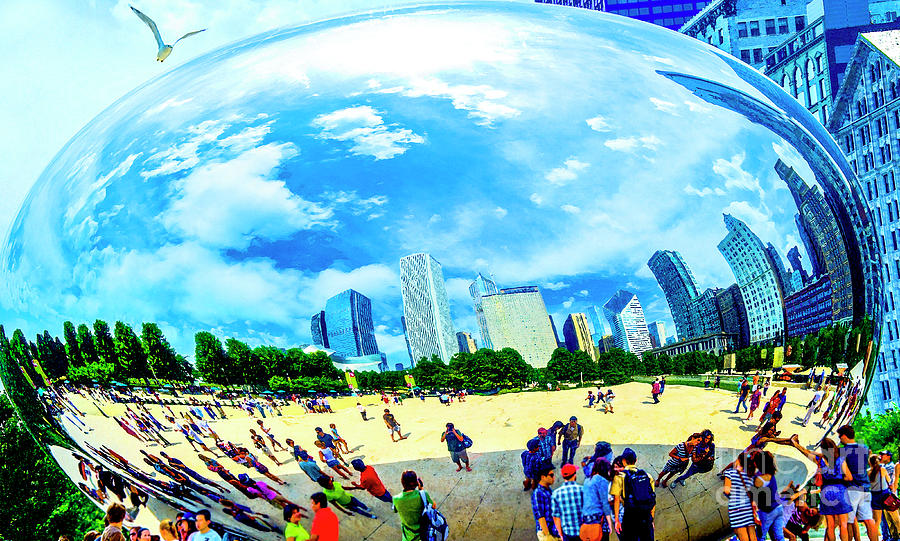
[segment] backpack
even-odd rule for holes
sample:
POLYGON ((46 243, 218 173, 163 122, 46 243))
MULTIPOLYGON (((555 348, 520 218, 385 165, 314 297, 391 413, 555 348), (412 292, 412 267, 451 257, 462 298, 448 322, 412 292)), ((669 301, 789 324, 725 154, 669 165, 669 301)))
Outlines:
POLYGON ((656 506, 656 497, 653 487, 653 482, 645 471, 641 469, 633 470, 626 469, 624 473, 624 500, 625 508, 629 510, 646 511, 648 512, 656 506))
POLYGON ((471 448, 473 444, 472 440, 466 435, 465 434, 458 431, 463 437, 462 444, 465 449, 471 448))
POLYGON ((446 541, 449 537, 449 527, 445 518, 440 512, 430 505, 429 505, 424 491, 418 490, 423 503, 423 510, 421 520, 421 539, 424 541, 446 541))

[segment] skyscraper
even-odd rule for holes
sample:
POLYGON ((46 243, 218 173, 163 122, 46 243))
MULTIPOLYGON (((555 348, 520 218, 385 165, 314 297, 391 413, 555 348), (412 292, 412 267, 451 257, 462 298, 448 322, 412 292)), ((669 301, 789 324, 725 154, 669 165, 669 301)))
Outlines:
POLYGON ((667 250, 657 250, 648 261, 648 266, 653 273, 659 285, 666 297, 678 336, 682 338, 691 338, 698 335, 692 324, 691 301, 699 296, 700 292, 692 273, 678 252, 667 250))
POLYGON ((493 349, 499 350, 505 347, 516 349, 528 363, 537 368, 545 367, 557 345, 557 341, 552 328, 549 315, 538 287, 534 286, 519 287, 502 289, 498 294, 482 296, 483 310, 486 324, 493 342, 493 349))
POLYGON ((475 342, 470 333, 462 331, 456 333, 457 342, 459 347, 459 352, 466 353, 474 353, 478 350, 475 342))
POLYGON ((802 265, 802 260, 797 246, 793 246, 789 251, 787 255, 788 260, 790 263, 793 270, 793 274, 798 274, 801 278, 801 285, 805 285, 809 281, 809 277, 802 265))
POLYGON ((720 316, 716 300, 716 296, 719 291, 718 288, 708 288, 701 294, 690 302, 690 314, 691 318, 690 335, 679 335, 679 339, 689 339, 716 333, 722 332, 720 316))
POLYGON ((782 296, 786 297, 792 293, 792 282, 790 274, 786 269, 780 255, 775 247, 771 243, 767 243, 766 248, 766 252, 768 255, 776 272, 776 276, 778 280, 778 284, 782 291, 782 296))
POLYGON ((552 315, 548 315, 552 329, 554 337, 556 341, 558 348, 560 343, 558 330, 552 315))
POLYGON ((569 351, 574 352, 580 350, 588 353, 593 361, 597 360, 592 336, 589 328, 587 316, 583 313, 574 313, 569 315, 564 324, 563 331, 566 347, 569 351))
POLYGON ((487 328, 485 322, 481 300, 481 296, 497 294, 498 292, 495 282, 485 277, 480 272, 469 286, 469 292, 473 299, 476 316, 482 340, 481 339, 482 347, 493 349, 493 345, 487 328))
POLYGON ((853 296, 850 272, 851 268, 840 227, 834 214, 824 196, 817 186, 809 186, 794 170, 779 159, 776 163, 775 170, 791 191, 798 208, 800 225, 808 240, 808 252, 810 247, 823 267, 830 280, 832 299, 832 320, 837 321, 851 320, 853 316, 853 296))
POLYGON ((323 310, 313 315, 311 319, 311 332, 313 344, 327 348, 329 347, 326 324, 325 313, 323 310))
POLYGON ((403 302, 403 310, 406 323, 406 334, 410 344, 410 349, 414 363, 422 358, 431 359, 432 355, 436 355, 446 364, 458 349, 441 266, 430 254, 419 253, 401 257, 400 264, 401 291, 403 302))
POLYGON ((626 351, 634 353, 640 357, 643 352, 652 349, 649 334, 641 305, 635 294, 624 290, 618 290, 604 305, 604 311, 612 329, 616 346, 626 351))
POLYGON ((734 345, 738 349, 744 348, 750 345, 750 338, 749 325, 741 291, 737 283, 718 291, 716 297, 716 301, 722 324, 722 330, 723 332, 735 335, 734 345))
POLYGON ((602 308, 595 306, 590 306, 587 310, 587 314, 589 322, 591 334, 596 340, 603 336, 612 334, 608 324, 603 314, 602 308))
POLYGON ((776 272, 763 244, 744 222, 726 213, 723 219, 729 232, 719 244, 718 248, 730 266, 740 289, 747 315, 751 343, 764 342, 782 337, 784 330, 784 306, 776 272))
POLYGON ((657 321, 649 324, 648 327, 652 347, 657 348, 665 345, 666 334, 664 322, 657 321))
POLYGON ((353 357, 379 354, 374 331, 371 309, 371 301, 367 297, 352 289, 348 289, 328 299, 325 308, 325 326, 329 347, 345 357, 353 357))

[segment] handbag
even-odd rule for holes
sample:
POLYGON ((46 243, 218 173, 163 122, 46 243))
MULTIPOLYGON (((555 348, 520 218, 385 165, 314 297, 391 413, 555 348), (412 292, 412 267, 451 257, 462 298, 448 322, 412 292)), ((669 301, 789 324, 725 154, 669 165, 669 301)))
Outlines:
POLYGON ((754 521, 757 527, 762 525, 762 523, 758 513, 758 507, 751 494, 746 484, 745 479, 746 476, 743 471, 738 471, 744 489, 747 496, 751 504, 752 513, 754 521))
POLYGON ((883 507, 887 510, 892 512, 900 509, 900 499, 893 493, 889 493, 884 499, 883 503, 883 507))

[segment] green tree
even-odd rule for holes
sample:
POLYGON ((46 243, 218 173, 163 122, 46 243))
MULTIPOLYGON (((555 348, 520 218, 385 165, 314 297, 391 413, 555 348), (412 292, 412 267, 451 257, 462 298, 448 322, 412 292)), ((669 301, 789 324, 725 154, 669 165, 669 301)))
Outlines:
POLYGON ((301 375, 307 377, 323 377, 327 379, 336 380, 342 379, 342 374, 334 365, 328 355, 321 351, 317 351, 310 354, 306 355, 301 364, 301 375))
POLYGON ((226 347, 227 355, 233 360, 234 364, 235 375, 241 383, 255 385, 266 385, 269 378, 265 378, 266 374, 262 368, 259 359, 247 344, 234 338, 229 338, 226 342, 226 347))
POLYGON ((184 381, 188 379, 189 371, 186 373, 183 363, 179 360, 174 348, 170 345, 156 323, 142 323, 141 343, 151 372, 157 379, 184 381))
POLYGON ((98 358, 100 361, 114 366, 118 364, 116 356, 114 340, 109 327, 105 321, 97 319, 93 324, 94 336, 94 341, 98 358))
POLYGON ((70 365, 74 367, 83 366, 84 364, 79 347, 77 333, 74 325, 69 321, 64 321, 64 338, 66 345, 66 350, 70 365))
POLYGON ((33 351, 23 333, 20 329, 16 329, 13 334, 13 337, 10 343, 12 352, 15 359, 34 386, 43 386, 43 382, 35 369, 33 351))
POLYGON ((893 410, 884 414, 873 416, 869 413, 858 415, 854 423, 857 439, 863 442, 871 449, 877 451, 884 449, 890 450, 896 458, 900 452, 900 411, 893 410))
POLYGON ((226 353, 220 340, 210 332, 202 331, 195 334, 195 360, 197 369, 202 378, 209 383, 228 385, 239 381, 231 379, 235 369, 233 360, 226 353))
POLYGON ((272 346, 259 346, 253 349, 253 352, 260 361, 262 369, 267 380, 273 376, 288 376, 291 371, 291 361, 282 349, 272 346))
POLYGON ((99 361, 93 335, 88 327, 84 324, 80 324, 77 329, 78 348, 82 357, 82 361, 86 364, 95 363, 99 361))
MULTIPOLYGON (((447 365, 438 357, 434 356, 433 360, 422 360, 413 368, 410 371, 414 378, 417 386, 425 388, 438 388, 447 385, 448 369, 447 365)), ((359 373, 357 373, 357 379, 359 382, 359 373)))
POLYGON ((151 374, 145 352, 140 340, 130 325, 117 320, 114 329, 114 341, 116 356, 119 364, 115 373, 117 378, 150 378, 151 374))
POLYGON ((79 540, 89 529, 102 529, 102 512, 83 495, 59 468, 55 461, 37 445, 16 416, 5 393, 0 400, 0 454, 4 459, 0 464, 0 539, 18 540, 33 539, 57 539, 60 534, 68 534, 79 540))

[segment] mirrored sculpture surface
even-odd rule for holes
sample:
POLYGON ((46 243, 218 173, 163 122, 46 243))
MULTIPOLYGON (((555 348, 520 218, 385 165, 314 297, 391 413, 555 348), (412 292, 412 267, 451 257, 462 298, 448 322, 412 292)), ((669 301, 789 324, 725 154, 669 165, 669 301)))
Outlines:
MULTIPOLYGON (((678 487, 659 489, 656 537, 681 540, 713 537, 729 529, 716 473, 751 443, 759 419, 733 413, 735 374, 747 371, 755 386, 774 376, 761 403, 788 388, 780 433, 811 445, 854 417, 866 390, 880 330, 879 248, 852 170, 824 129, 791 96, 751 68, 699 41, 628 18, 559 6, 476 2, 425 6, 352 16, 263 34, 203 56, 141 86, 108 108, 71 140, 48 166, 21 210, 1 254, 4 341, 0 344, 0 377, 20 416, 78 486, 101 506, 117 500, 167 519, 178 510, 212 509, 214 521, 246 539, 281 539, 282 507, 289 501, 309 508, 309 494, 321 489, 286 444, 288 437, 345 487, 351 485, 321 460, 314 428, 334 424, 350 445, 343 459, 359 458, 376 469, 390 494, 399 495, 401 471, 415 469, 462 539, 532 539, 530 494, 521 490, 520 453, 537 429, 576 414, 585 430, 585 446, 607 440, 617 454, 630 445, 653 477, 663 469, 673 446, 705 428, 715 433, 717 466, 678 487), (223 386, 276 382, 255 372, 266 354, 308 365, 327 355, 338 370, 382 371, 433 359, 444 362, 488 348, 555 375, 561 348, 598 366, 631 352, 636 381, 601 388, 615 390, 615 411, 584 409, 585 390, 542 391, 479 395, 445 406, 435 397, 388 404, 375 395, 336 398, 340 389, 326 389, 330 406, 308 403, 313 396, 223 386), (451 421, 476 442, 469 452, 474 471, 456 473, 439 438, 451 421), (176 383, 195 365, 227 358, 249 360, 237 371, 188 389, 176 383), (672 378, 662 397, 649 395, 655 373, 691 374, 696 384, 672 378), (389 406, 410 439, 394 443, 381 417, 389 406), (657 363, 692 352, 708 354, 701 369, 657 363), (361 421, 356 403, 376 419, 361 421)), ((354 493, 378 518, 341 516, 342 539, 397 539, 400 526, 390 507, 363 490, 354 493)), ((786 482, 807 482, 814 466, 790 445, 771 444, 786 482)))

